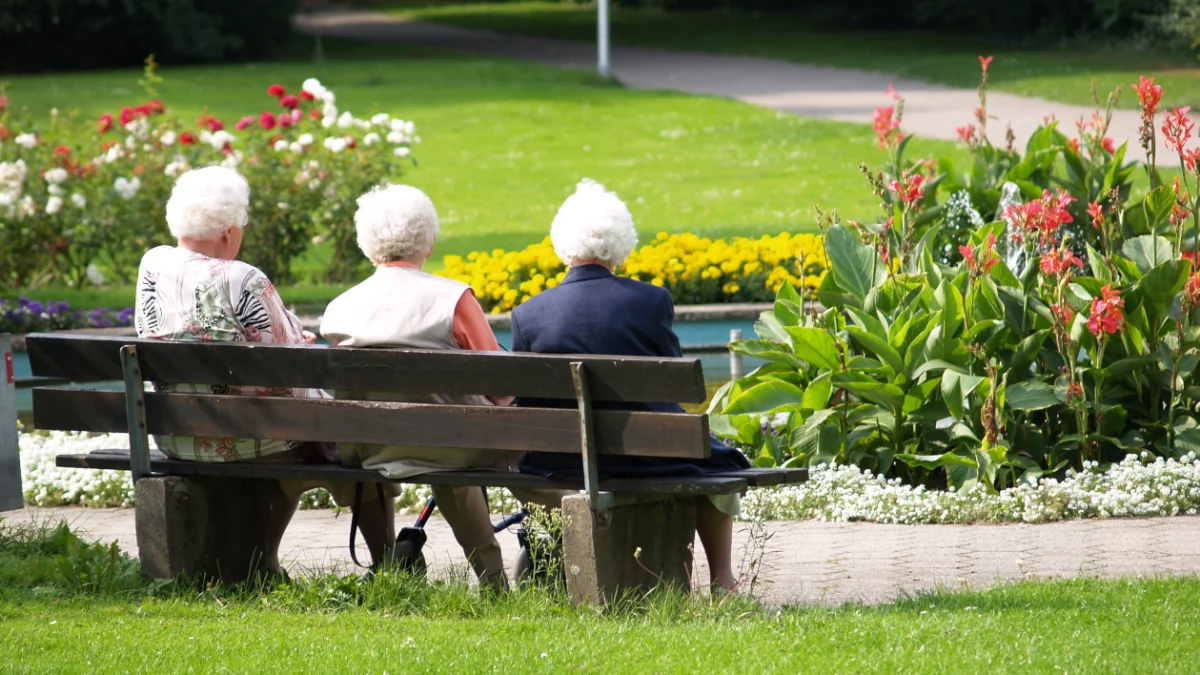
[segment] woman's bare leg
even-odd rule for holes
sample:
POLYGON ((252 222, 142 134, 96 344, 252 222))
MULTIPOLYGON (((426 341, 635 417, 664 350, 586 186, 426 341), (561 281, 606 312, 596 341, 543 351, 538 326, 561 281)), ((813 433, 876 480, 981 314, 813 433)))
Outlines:
POLYGON ((487 502, 482 490, 477 487, 454 487, 436 486, 431 489, 438 508, 452 529, 456 539, 483 586, 498 588, 508 587, 501 549, 493 530, 487 502))
POLYGON ((707 497, 701 497, 696 499, 696 528, 705 551, 710 571, 712 587, 731 591, 735 590, 737 583, 732 567, 732 537, 733 521, 732 517, 718 510, 707 497))

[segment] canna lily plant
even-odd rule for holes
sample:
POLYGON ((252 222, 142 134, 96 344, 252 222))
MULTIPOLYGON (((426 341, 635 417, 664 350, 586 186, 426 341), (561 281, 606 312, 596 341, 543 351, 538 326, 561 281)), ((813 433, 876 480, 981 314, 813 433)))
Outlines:
MULTIPOLYGON (((943 162, 867 176, 890 196, 882 224, 870 226, 827 219, 824 242, 829 270, 816 294, 820 304, 806 302, 795 288, 785 284, 756 325, 757 338, 733 343, 732 350, 764 361, 754 372, 719 389, 709 409, 714 432, 742 446, 758 466, 851 464, 915 484, 956 488, 980 483, 995 490, 1094 462, 1109 463, 1144 450, 1173 458, 1200 451, 1200 274, 1192 269, 1200 230, 1189 193, 1200 180, 1194 161, 1187 165, 1187 138, 1171 141, 1184 158, 1185 178, 1132 198, 1122 147, 1109 150, 1102 135, 1075 147, 1049 124, 1031 138, 1023 158, 1010 150, 999 151, 982 141, 984 112, 973 135, 978 162, 965 177, 943 162), (938 187, 966 195, 989 217, 963 232, 963 239, 946 241, 950 212, 936 205, 938 187), (1003 209, 988 185, 1025 181, 1012 175, 1028 171, 1031 156, 1047 183, 1018 186, 1018 193, 1003 209), (998 157, 1010 168, 993 179, 979 167, 997 167, 998 157)), ((902 166, 892 153, 889 166, 902 166)))

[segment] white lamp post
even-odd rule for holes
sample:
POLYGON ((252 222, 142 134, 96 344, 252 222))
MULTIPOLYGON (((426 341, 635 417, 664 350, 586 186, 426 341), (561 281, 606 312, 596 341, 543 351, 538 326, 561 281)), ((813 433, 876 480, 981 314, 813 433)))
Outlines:
POLYGON ((611 70, 609 48, 609 0, 598 0, 597 34, 598 58, 597 70, 600 76, 606 78, 611 77, 611 70))

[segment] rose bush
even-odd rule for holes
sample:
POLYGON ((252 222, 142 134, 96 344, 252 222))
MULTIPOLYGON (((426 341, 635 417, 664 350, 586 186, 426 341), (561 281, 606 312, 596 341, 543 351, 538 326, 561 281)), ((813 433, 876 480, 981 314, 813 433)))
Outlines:
POLYGON ((1193 270, 1200 233, 1196 199, 1199 150, 1189 146, 1193 128, 1184 109, 1158 115, 1159 90, 1151 80, 1135 84, 1149 132, 1160 122, 1183 174, 1165 185, 1157 169, 1153 133, 1144 133, 1151 189, 1134 197, 1130 182, 1134 167, 1105 135, 1106 115, 1077 123, 1078 137, 1067 138, 1052 120, 1032 136, 1023 153, 991 144, 986 127, 986 74, 990 59, 980 59, 985 73, 976 122, 960 132, 973 151, 974 165, 962 172, 945 160, 907 161, 899 125, 903 102, 880 111, 875 128, 889 157, 882 171, 865 173, 886 208, 876 224, 825 220, 825 246, 830 268, 817 293, 823 311, 809 311, 797 290, 785 284, 755 328, 759 339, 735 343, 734 350, 768 360, 767 365, 718 391, 710 409, 714 430, 746 447, 758 465, 853 465, 915 485, 1002 489, 1097 463, 1104 466, 1142 449, 1173 459, 1200 450, 1200 274, 1193 270))
POLYGON ((53 281, 77 286, 113 278, 127 283, 134 275, 142 254, 151 246, 169 241, 163 210, 175 177, 190 168, 216 164, 237 168, 251 182, 251 227, 247 228, 243 257, 281 284, 291 280, 291 261, 316 241, 325 241, 333 248, 330 281, 351 281, 361 260, 354 241, 352 217, 356 197, 382 180, 397 177, 410 159, 410 146, 418 141, 413 123, 381 113, 365 120, 337 108, 335 94, 313 78, 291 94, 279 84, 269 87, 264 111, 228 122, 206 114, 192 124, 167 117, 165 104, 157 98, 81 124, 75 118, 53 112, 48 120, 35 121, 0 103, 0 240, 0 286, 29 287, 53 281))

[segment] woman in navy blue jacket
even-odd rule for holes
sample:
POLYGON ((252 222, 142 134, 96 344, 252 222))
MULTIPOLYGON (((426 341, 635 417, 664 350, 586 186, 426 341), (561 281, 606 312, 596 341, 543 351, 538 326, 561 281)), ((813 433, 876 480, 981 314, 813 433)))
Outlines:
MULTIPOLYGON (((551 238, 556 253, 570 269, 561 283, 515 308, 512 315, 512 350, 518 352, 681 357, 680 342, 673 330, 674 309, 670 294, 660 287, 614 275, 612 270, 624 262, 638 243, 629 209, 616 195, 586 178, 562 206, 551 227, 551 238)), ((697 504, 697 529, 706 553, 714 586, 732 591, 736 585, 731 563, 732 517, 741 512, 739 494, 698 499, 697 504)), ((658 458, 599 457, 598 468, 604 477, 691 476, 748 468, 745 456, 713 439, 711 457, 699 461, 658 458)), ((581 458, 565 454, 530 452, 521 460, 520 471, 546 476, 578 476, 582 473, 581 458)), ((625 409, 683 412, 677 403, 622 404, 625 409)), ((563 407, 573 402, 522 399, 517 405, 563 407)))

